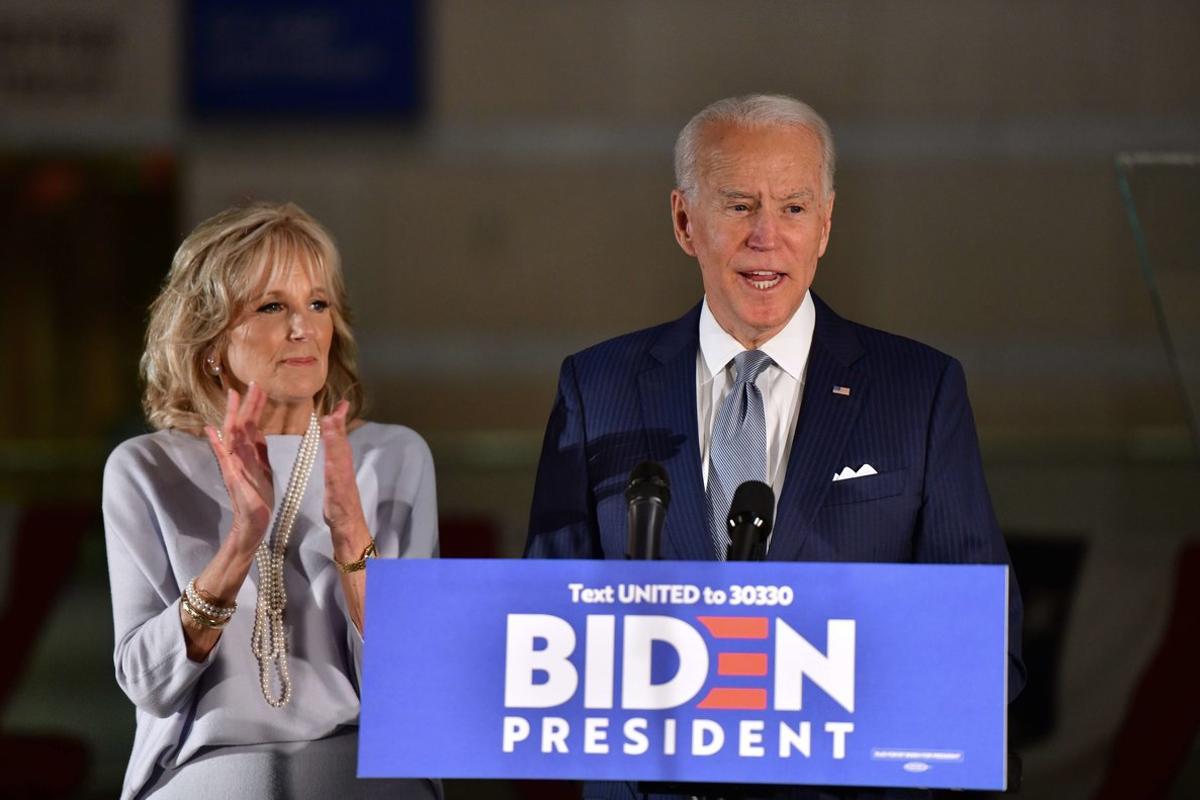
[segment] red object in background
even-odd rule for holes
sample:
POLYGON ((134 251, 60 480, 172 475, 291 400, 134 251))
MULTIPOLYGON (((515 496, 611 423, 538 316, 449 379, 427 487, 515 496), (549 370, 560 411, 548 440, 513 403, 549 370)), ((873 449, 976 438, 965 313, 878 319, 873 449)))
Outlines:
MULTIPOLYGON (((5 630, 6 658, 0 660, 0 711, 6 708, 26 668, 56 601, 64 589, 76 563, 84 534, 98 525, 99 517, 95 508, 30 507, 23 510, 17 518, 13 549, 9 555, 10 575, 5 605, 0 611, 0 629, 5 630), (53 557, 45 557, 52 547, 53 557)), ((90 758, 86 744, 77 738, 54 735, 21 734, 16 736, 0 734, 0 798, 64 798, 74 796, 86 780, 90 758)))
POLYGON ((85 744, 75 737, 51 735, 26 735, 14 736, 0 735, 0 796, 14 800, 53 800, 76 797, 86 778, 90 762, 90 754, 85 744))
POLYGON ((579 800, 581 793, 580 785, 574 782, 550 780, 535 781, 531 780, 512 780, 512 788, 520 800, 579 800))
POLYGON ((1114 743, 1105 779, 1093 800, 1122 800, 1133 797, 1149 800, 1166 796, 1175 782, 1200 729, 1200 635, 1196 629, 1200 616, 1200 544, 1192 544, 1184 549, 1180 557, 1175 582, 1174 602, 1167 627, 1157 651, 1140 679, 1114 743))
POLYGON ((60 208, 75 200, 84 190, 86 179, 84 172, 75 165, 67 162, 49 162, 30 174, 27 186, 27 199, 31 207, 44 213, 60 208))
POLYGON ((498 528, 491 520, 481 517, 464 517, 444 516, 439 519, 439 549, 441 558, 499 558, 498 546, 499 536, 498 528))

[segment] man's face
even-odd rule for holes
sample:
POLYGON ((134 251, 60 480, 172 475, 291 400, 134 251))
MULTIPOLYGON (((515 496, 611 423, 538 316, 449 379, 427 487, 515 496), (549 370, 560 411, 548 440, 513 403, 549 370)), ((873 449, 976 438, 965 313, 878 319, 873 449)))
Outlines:
POLYGON ((713 124, 702 133, 696 186, 691 197, 674 190, 671 199, 676 238, 682 249, 699 260, 705 294, 715 319, 724 329, 746 347, 757 347, 781 331, 801 304, 827 246, 834 196, 826 196, 822 186, 822 154, 818 136, 805 127, 740 127, 713 124))

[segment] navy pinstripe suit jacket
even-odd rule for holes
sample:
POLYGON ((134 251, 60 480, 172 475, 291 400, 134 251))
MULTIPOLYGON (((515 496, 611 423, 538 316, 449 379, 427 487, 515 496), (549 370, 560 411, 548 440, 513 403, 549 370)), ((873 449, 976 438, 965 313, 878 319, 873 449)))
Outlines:
MULTIPOLYGON (((816 322, 796 429, 767 559, 785 561, 1008 563, 1008 555, 987 491, 963 370, 956 360, 927 346, 844 320, 814 295, 816 322), (834 473, 870 463, 879 474, 833 483, 834 473), (833 394, 833 386, 850 387, 850 396, 833 394)), ((526 549, 526 557, 624 558, 628 527, 624 489, 631 469, 641 460, 659 461, 668 471, 672 498, 663 533, 662 558, 697 560, 714 559, 699 455, 696 392, 699 304, 678 320, 609 340, 565 359, 538 469, 526 549)), ((1020 657, 1021 602, 1016 582, 1011 580, 1009 699, 1024 685, 1025 673, 1020 657)))

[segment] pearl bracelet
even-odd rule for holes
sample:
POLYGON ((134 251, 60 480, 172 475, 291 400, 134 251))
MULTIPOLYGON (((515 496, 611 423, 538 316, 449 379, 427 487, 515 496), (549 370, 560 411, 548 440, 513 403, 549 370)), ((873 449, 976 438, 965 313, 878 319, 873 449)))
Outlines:
POLYGON ((195 586, 195 577, 187 585, 184 592, 184 597, 193 610, 198 611, 210 618, 223 624, 229 621, 233 614, 238 609, 235 601, 232 606, 218 606, 205 600, 195 586))

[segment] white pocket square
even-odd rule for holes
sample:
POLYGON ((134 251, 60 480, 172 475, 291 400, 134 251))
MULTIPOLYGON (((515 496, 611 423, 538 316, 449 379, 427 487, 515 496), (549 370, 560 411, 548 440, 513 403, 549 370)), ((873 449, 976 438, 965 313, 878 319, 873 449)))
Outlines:
POLYGON ((833 481, 847 480, 879 474, 870 464, 863 464, 857 471, 848 466, 844 467, 839 473, 834 474, 833 481))

